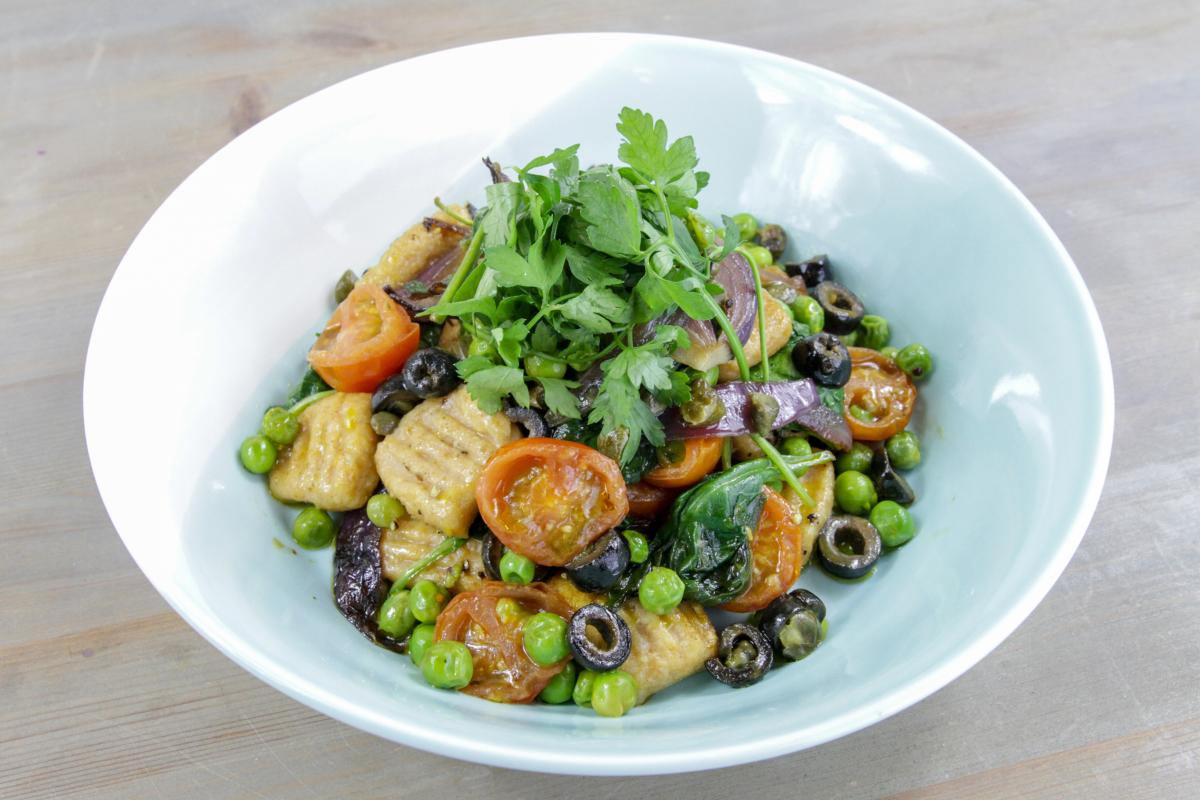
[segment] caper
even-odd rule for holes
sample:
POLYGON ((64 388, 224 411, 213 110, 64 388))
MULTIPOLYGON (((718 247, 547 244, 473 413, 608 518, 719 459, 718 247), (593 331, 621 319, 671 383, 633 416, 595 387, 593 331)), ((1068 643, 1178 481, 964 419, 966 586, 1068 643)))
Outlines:
POLYGON ((668 466, 681 463, 685 455, 685 444, 683 440, 669 440, 656 450, 657 462, 660 466, 668 466))
POLYGON ((773 397, 767 394, 754 392, 749 395, 749 399, 752 425, 757 433, 765 436, 771 431, 779 415, 780 407, 779 402, 773 397))
POLYGON ((622 454, 629 440, 630 434, 628 429, 622 426, 599 436, 596 441, 596 449, 603 454, 616 461, 620 462, 622 454))
POLYGON ((335 300, 339 304, 344 301, 354 288, 358 280, 356 274, 351 270, 346 270, 339 278, 335 286, 334 293, 335 300))
POLYGON ((387 436, 395 430, 399 423, 400 417, 390 412, 382 411, 373 414, 370 419, 370 426, 375 433, 380 436, 387 436))
POLYGON ((680 413, 683 420, 687 425, 700 426, 712 424, 723 417, 725 413, 725 406, 713 388, 705 379, 699 377, 691 382, 692 398, 680 407, 680 413))
POLYGON ((799 296, 799 293, 794 286, 783 282, 770 284, 764 287, 765 291, 773 297, 789 307, 794 303, 799 296))

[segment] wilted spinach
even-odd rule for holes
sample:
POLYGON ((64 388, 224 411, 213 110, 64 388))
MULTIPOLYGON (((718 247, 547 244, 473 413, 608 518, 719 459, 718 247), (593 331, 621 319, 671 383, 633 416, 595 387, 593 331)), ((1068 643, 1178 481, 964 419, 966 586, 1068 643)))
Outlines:
MULTIPOLYGON (((719 605, 740 596, 749 587, 753 564, 750 543, 764 503, 763 486, 778 475, 774 464, 765 458, 739 464, 731 469, 708 478, 676 499, 665 527, 657 536, 653 561, 674 570, 685 583, 685 597, 705 605, 719 605)), ((832 454, 822 451, 808 457, 782 456, 784 463, 793 470, 810 467, 832 459, 832 454)))
POLYGON ((306 369, 298 384, 292 389, 283 405, 289 408, 301 401, 317 393, 330 390, 330 387, 311 366, 306 369))

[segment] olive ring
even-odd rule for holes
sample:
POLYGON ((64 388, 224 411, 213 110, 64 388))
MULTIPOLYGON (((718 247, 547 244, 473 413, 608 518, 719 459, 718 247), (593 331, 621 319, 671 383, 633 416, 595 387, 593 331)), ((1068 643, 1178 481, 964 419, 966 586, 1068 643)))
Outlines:
POLYGON ((855 294, 843 285, 826 279, 814 288, 812 294, 822 308, 825 318, 825 330, 832 334, 843 335, 851 333, 858 327, 865 313, 864 305, 855 294))
POLYGON ((568 626, 568 643, 575 660, 588 669, 595 671, 611 671, 621 666, 630 655, 632 640, 631 632, 625 621, 613 611, 601 605, 593 603, 581 607, 571 617, 568 626), (588 627, 595 627, 604 643, 602 647, 588 636, 588 627))
POLYGON ((524 429, 529 438, 543 438, 548 436, 548 426, 539 413, 532 409, 512 406, 505 409, 505 415, 512 421, 524 429))
POLYGON ((735 623, 724 628, 719 636, 718 656, 709 659, 705 664, 707 671, 719 681, 734 688, 742 688, 759 682, 772 667, 774 660, 772 644, 758 627, 745 623, 735 623), (748 644, 752 652, 747 660, 743 643, 748 644))
POLYGON ((867 520, 849 515, 836 515, 830 518, 818 536, 818 548, 823 566, 835 576, 850 579, 863 577, 874 567, 882 551, 882 540, 876 528, 867 520))
POLYGON ((499 567, 504 547, 502 543, 489 529, 483 536, 481 542, 481 559, 485 574, 489 579, 498 581, 502 579, 499 567))

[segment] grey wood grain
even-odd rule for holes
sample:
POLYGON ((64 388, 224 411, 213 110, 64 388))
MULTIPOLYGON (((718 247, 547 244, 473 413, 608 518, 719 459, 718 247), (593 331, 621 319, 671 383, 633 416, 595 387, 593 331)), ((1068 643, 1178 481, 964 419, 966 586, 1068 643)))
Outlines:
POLYGON ((1195 2, 876 2, 864 4, 671 2, 398 4, 371 0, 312 0, 272 4, 3 0, 0 17, 0 573, 0 797, 182 798, 431 796, 644 798, 753 796, 963 798, 1179 798, 1200 796, 1200 447, 1195 432, 1200 376, 1200 6, 1195 2), (979 666, 925 702, 865 731, 800 754, 719 772, 649 779, 581 779, 534 775, 459 763, 390 744, 323 717, 263 685, 222 657, 172 613, 135 568, 106 519, 89 474, 79 414, 81 373, 92 317, 114 267, 139 227, 177 183, 223 143, 268 113, 341 78, 414 54, 489 38, 588 29, 655 31, 722 39, 795 56, 860 79, 916 107, 958 133, 1007 173, 1039 207, 1071 251, 1095 297, 1109 339, 1116 379, 1117 431, 1108 483, 1090 532, 1061 580, 1028 622, 979 666))

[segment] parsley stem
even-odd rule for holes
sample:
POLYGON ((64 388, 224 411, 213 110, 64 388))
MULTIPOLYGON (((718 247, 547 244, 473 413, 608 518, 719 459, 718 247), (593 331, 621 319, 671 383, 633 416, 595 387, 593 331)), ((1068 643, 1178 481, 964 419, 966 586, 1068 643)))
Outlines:
POLYGON ((433 202, 437 208, 457 222, 468 227, 473 227, 474 222, 460 215, 445 205, 439 197, 435 197, 433 202))
POLYGON ((465 545, 467 538, 448 537, 415 562, 399 576, 393 584, 393 589, 400 588, 406 588, 411 581, 427 568, 450 553, 465 545))
MULTIPOLYGON (((477 258, 482 245, 482 227, 477 227, 473 234, 463 258, 441 297, 447 302, 454 301, 455 295, 464 282, 473 265, 477 258)), ((444 319, 434 316, 432 321, 440 323, 444 319)))
POLYGON ((760 434, 754 433, 750 436, 775 467, 781 477, 797 495, 807 508, 815 508, 815 503, 812 497, 800 483, 794 472, 786 463, 777 449, 760 434))
MULTIPOLYGON (((813 499, 800 483, 794 473, 788 466, 777 449, 760 434, 754 433, 750 436, 776 468, 783 480, 792 488, 803 503, 810 508, 815 506, 813 499)), ((717 323, 725 334, 736 361, 741 379, 746 382, 750 380, 750 370, 741 344, 724 312, 703 287, 700 293, 714 312, 717 323)), ((767 359, 764 319, 766 314, 760 313, 760 333, 764 366, 767 359)), ((759 302, 762 309, 762 291, 758 273, 751 261, 752 270, 755 276, 759 302)), ((684 267, 699 277, 703 277, 690 265, 684 267)))
POLYGON ((760 338, 760 367, 761 381, 770 382, 770 374, 767 339, 766 334, 766 311, 764 294, 759 267, 754 261, 747 256, 747 260, 750 266, 754 281, 756 295, 758 330, 760 338))

